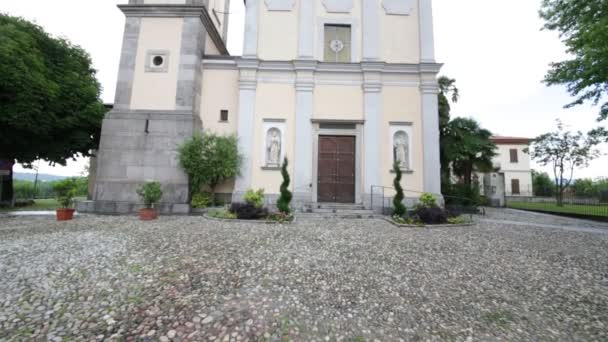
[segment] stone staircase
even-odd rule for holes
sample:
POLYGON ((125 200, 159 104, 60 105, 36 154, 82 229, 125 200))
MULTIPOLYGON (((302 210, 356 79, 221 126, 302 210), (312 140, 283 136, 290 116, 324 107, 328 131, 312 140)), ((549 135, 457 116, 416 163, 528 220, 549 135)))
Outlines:
POLYGON ((330 203, 309 203, 304 206, 303 213, 319 217, 330 217, 348 219, 356 219, 373 218, 374 214, 372 210, 367 208, 362 204, 352 204, 330 203))

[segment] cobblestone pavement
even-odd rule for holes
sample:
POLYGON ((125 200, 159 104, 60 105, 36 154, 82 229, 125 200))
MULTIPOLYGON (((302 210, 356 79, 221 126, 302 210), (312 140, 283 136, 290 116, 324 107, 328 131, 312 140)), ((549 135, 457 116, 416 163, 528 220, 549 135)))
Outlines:
POLYGON ((608 230, 608 222, 595 221, 591 220, 579 219, 556 215, 512 209, 492 208, 485 208, 486 216, 479 216, 486 219, 530 223, 544 225, 550 225, 570 227, 601 228, 608 230))
POLYGON ((157 222, 143 223, 132 217, 82 216, 62 224, 47 217, 0 218, 0 340, 92 340, 207 341, 404 341, 484 340, 553 341, 557 340, 604 341, 608 338, 608 235, 512 226, 502 223, 482 223, 471 227, 438 229, 398 228, 380 220, 298 219, 298 223, 289 226, 216 222, 197 217, 163 217, 157 222))

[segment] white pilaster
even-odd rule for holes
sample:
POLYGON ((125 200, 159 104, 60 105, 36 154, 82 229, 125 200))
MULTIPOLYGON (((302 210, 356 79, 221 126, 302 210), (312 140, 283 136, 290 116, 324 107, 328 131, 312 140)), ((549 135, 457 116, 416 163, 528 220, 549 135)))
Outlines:
POLYGON ((257 58, 258 36, 259 5, 259 0, 247 0, 246 3, 245 30, 244 37, 243 58, 257 58))
POLYGON ((420 54, 421 63, 435 63, 434 39, 433 20, 432 0, 420 0, 419 14, 420 30, 420 54))
POLYGON ((365 116, 364 133, 364 188, 363 192, 366 194, 371 194, 371 186, 377 186, 382 185, 381 173, 388 171, 383 168, 381 162, 381 145, 380 140, 382 113, 381 93, 382 87, 381 78, 379 70, 380 66, 378 63, 363 63, 364 79, 363 89, 364 93, 364 112, 365 116))
POLYGON ((440 155, 440 149, 439 145, 440 141, 439 128, 438 93, 438 83, 434 80, 423 81, 421 87, 422 119, 424 155, 423 157, 424 185, 424 191, 435 194, 441 194, 440 155))
POLYGON ((314 22, 314 1, 309 1, 305 0, 300 2, 299 24, 298 59, 314 59, 314 31, 315 27, 314 22))
POLYGON ((295 132, 294 181, 294 194, 297 200, 308 201, 312 201, 313 163, 313 126, 312 122, 313 106, 314 77, 313 75, 316 62, 298 61, 294 62, 297 75, 296 85, 295 83, 296 93, 295 132))
POLYGON ((362 57, 363 61, 374 61, 379 59, 379 43, 380 39, 379 30, 379 2, 376 0, 362 0, 362 10, 363 48, 362 57))
POLYGON ((239 91, 239 109, 237 121, 237 129, 238 145, 239 153, 243 156, 240 175, 236 178, 234 193, 236 200, 240 200, 240 196, 251 187, 253 169, 254 123, 257 87, 257 61, 240 60, 237 64, 240 70, 239 91))

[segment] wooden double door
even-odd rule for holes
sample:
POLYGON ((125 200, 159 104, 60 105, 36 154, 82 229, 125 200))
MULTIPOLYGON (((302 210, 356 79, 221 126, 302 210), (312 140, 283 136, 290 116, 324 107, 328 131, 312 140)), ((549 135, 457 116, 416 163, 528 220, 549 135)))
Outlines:
POLYGON ((333 136, 319 135, 318 154, 318 176, 317 193, 319 202, 346 203, 355 203, 355 182, 356 138, 353 136, 333 136))

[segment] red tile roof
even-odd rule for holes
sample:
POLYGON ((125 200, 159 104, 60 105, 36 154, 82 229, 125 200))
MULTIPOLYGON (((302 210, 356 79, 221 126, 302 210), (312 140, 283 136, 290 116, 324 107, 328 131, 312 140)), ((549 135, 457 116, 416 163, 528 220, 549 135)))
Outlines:
POLYGON ((521 137, 501 136, 494 136, 490 139, 493 143, 498 144, 529 144, 535 139, 521 137))

